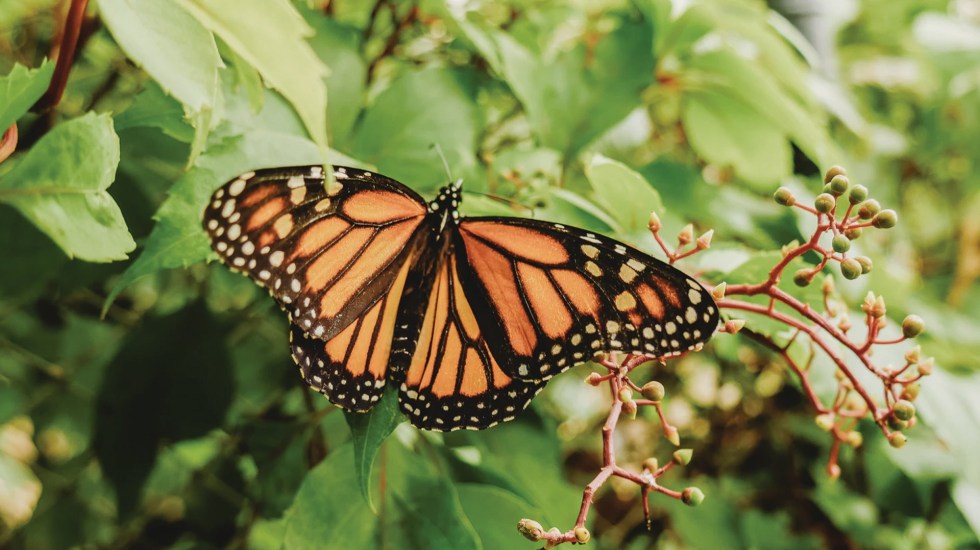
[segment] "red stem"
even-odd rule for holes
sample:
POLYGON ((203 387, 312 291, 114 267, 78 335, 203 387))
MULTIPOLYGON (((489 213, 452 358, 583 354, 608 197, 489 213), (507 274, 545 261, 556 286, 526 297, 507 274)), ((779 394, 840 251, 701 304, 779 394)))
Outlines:
POLYGON ((33 108, 37 112, 46 112, 59 104, 64 92, 75 55, 88 0, 72 0, 66 20, 58 51, 56 66, 52 79, 47 90, 33 108))

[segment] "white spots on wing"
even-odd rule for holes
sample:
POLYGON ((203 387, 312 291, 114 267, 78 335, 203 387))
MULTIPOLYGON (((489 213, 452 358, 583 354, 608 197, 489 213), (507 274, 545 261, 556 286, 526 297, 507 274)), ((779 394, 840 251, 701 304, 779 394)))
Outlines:
POLYGON ((242 267, 245 263, 245 259, 241 257, 236 257, 232 260, 232 264, 237 267, 242 267))
POLYGON ((330 199, 324 198, 317 202, 314 206, 314 210, 319 213, 321 213, 329 209, 331 203, 330 199))
POLYGON ((606 331, 611 334, 615 334, 619 332, 620 328, 620 323, 611 320, 606 322, 606 331))
POLYGON ((571 336, 570 341, 573 346, 576 346, 580 344, 582 340, 582 338, 581 334, 576 333, 571 336))
POLYGON ((293 205, 297 205, 301 204, 306 197, 307 189, 305 185, 297 188, 292 189, 290 193, 290 201, 293 205))
POLYGON ((648 339, 652 339, 654 336, 654 332, 652 328, 650 327, 646 327, 642 330, 642 334, 644 338, 648 339))
POLYGON ((340 193, 343 188, 343 184, 336 180, 332 181, 327 187, 326 191, 328 196, 334 196, 340 193))
POLYGON ((616 244, 614 248, 615 252, 619 253, 620 254, 625 254, 626 250, 625 246, 624 246, 620 244, 616 244))
POLYGON ((624 291, 615 297, 615 305, 618 311, 625 312, 634 309, 637 303, 633 295, 628 291, 624 291))
POLYGON ((282 250, 278 250, 269 255, 269 263, 274 267, 278 267, 283 263, 285 254, 282 250))
POLYGON ((241 247, 241 252, 245 255, 250 255, 254 253, 255 249, 255 245, 250 241, 246 241, 241 247))
POLYGON ((698 289, 690 289, 688 293, 688 297, 691 302, 695 305, 701 304, 702 298, 701 291, 698 289))
POLYGON ((212 219, 208 221, 207 225, 208 229, 212 231, 216 229, 218 226, 218 221, 214 219, 212 219))
POLYGON ((287 265, 286 272, 286 273, 291 275, 296 271, 297 267, 294 261, 287 265))
POLYGON ((291 189, 295 189, 305 187, 305 181, 303 177, 299 175, 294 175, 289 177, 286 183, 287 187, 291 189))
POLYGON ((233 240, 238 239, 241 234, 241 226, 238 224, 234 224, 229 227, 227 231, 227 236, 229 240, 233 240))
POLYGON ((630 284, 638 275, 637 271, 630 267, 627 262, 621 265, 619 272, 619 276, 624 283, 630 284))
POLYGON ((230 217, 235 208, 236 203, 234 199, 229 199, 225 202, 221 212, 221 216, 225 218, 230 217))
POLYGON ((224 241, 218 241, 215 246, 218 252, 223 252, 227 250, 228 248, 228 244, 224 241))
POLYGON ((268 270, 262 270, 258 273, 258 277, 263 280, 267 280, 270 278, 271 274, 268 270))
POLYGON ((246 183, 245 179, 239 177, 228 186, 228 192, 231 197, 236 197, 241 194, 245 187, 246 183))
POLYGON ((668 335, 672 335, 676 333, 677 331, 677 325, 672 321, 670 321, 665 324, 665 328, 666 332, 668 335))
POLYGON ((585 268, 589 273, 595 277, 599 277, 602 275, 602 271, 600 267, 595 263, 591 261, 587 261, 585 264, 585 268))
POLYGON ((592 245, 582 245, 581 250, 588 258, 592 259, 596 259, 599 253, 599 249, 592 245))
POLYGON ((694 307, 690 306, 685 310, 685 320, 690 324, 694 324, 697 320, 697 313, 694 307))

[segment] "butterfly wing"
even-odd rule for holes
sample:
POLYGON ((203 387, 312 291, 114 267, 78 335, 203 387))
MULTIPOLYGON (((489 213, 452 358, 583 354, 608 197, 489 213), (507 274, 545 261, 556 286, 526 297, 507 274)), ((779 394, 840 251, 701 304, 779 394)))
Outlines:
POLYGON ((318 166, 266 169, 242 175, 216 190, 204 214, 204 226, 220 259, 234 270, 243 272, 269 291, 304 333, 324 341, 333 339, 376 304, 391 287, 410 252, 418 246, 420 235, 417 231, 427 212, 425 203, 417 194, 398 182, 377 174, 344 167, 335 167, 336 182, 325 188, 322 168, 318 166))
POLYGON ((677 269, 617 241, 576 228, 531 219, 490 217, 465 219, 458 227, 465 264, 461 279, 491 350, 505 373, 523 379, 546 379, 605 350, 663 356, 678 354, 705 342, 713 333, 718 321, 718 310, 709 294, 700 284, 677 269))
POLYGON ((523 380, 508 376, 499 366, 477 320, 470 302, 463 292, 458 263, 450 245, 430 255, 425 267, 415 274, 422 279, 411 295, 406 296, 395 339, 396 350, 392 364, 392 378, 400 383, 400 406, 414 425, 421 428, 445 431, 460 429, 482 429, 511 419, 524 409, 544 385, 543 381, 523 380))

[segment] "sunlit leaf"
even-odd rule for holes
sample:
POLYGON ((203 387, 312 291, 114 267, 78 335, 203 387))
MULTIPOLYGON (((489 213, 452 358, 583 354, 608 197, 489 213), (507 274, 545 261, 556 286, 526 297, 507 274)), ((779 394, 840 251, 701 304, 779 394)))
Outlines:
POLYGON ((45 61, 39 68, 29 69, 19 64, 15 64, 10 72, 5 76, 0 77, 0 133, 20 117, 43 95, 49 84, 53 73, 55 64, 50 61, 45 61))
POLYGON ((344 412, 351 430, 354 453, 354 464, 361 493, 364 498, 372 509, 377 510, 372 493, 373 481, 373 469, 377 455, 381 446, 399 424, 405 421, 405 417, 399 409, 398 404, 397 392, 391 391, 386 391, 381 400, 367 413, 351 412, 344 412))

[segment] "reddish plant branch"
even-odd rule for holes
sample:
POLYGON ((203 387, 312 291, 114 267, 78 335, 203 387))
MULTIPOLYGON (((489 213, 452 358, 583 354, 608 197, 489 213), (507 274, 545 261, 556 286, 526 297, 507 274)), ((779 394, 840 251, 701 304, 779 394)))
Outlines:
POLYGON ((63 95, 74 58, 80 34, 88 0, 72 0, 66 20, 61 35, 61 41, 55 45, 57 56, 57 61, 52 79, 46 92, 34 106, 34 110, 38 112, 48 111, 59 103, 63 95))

